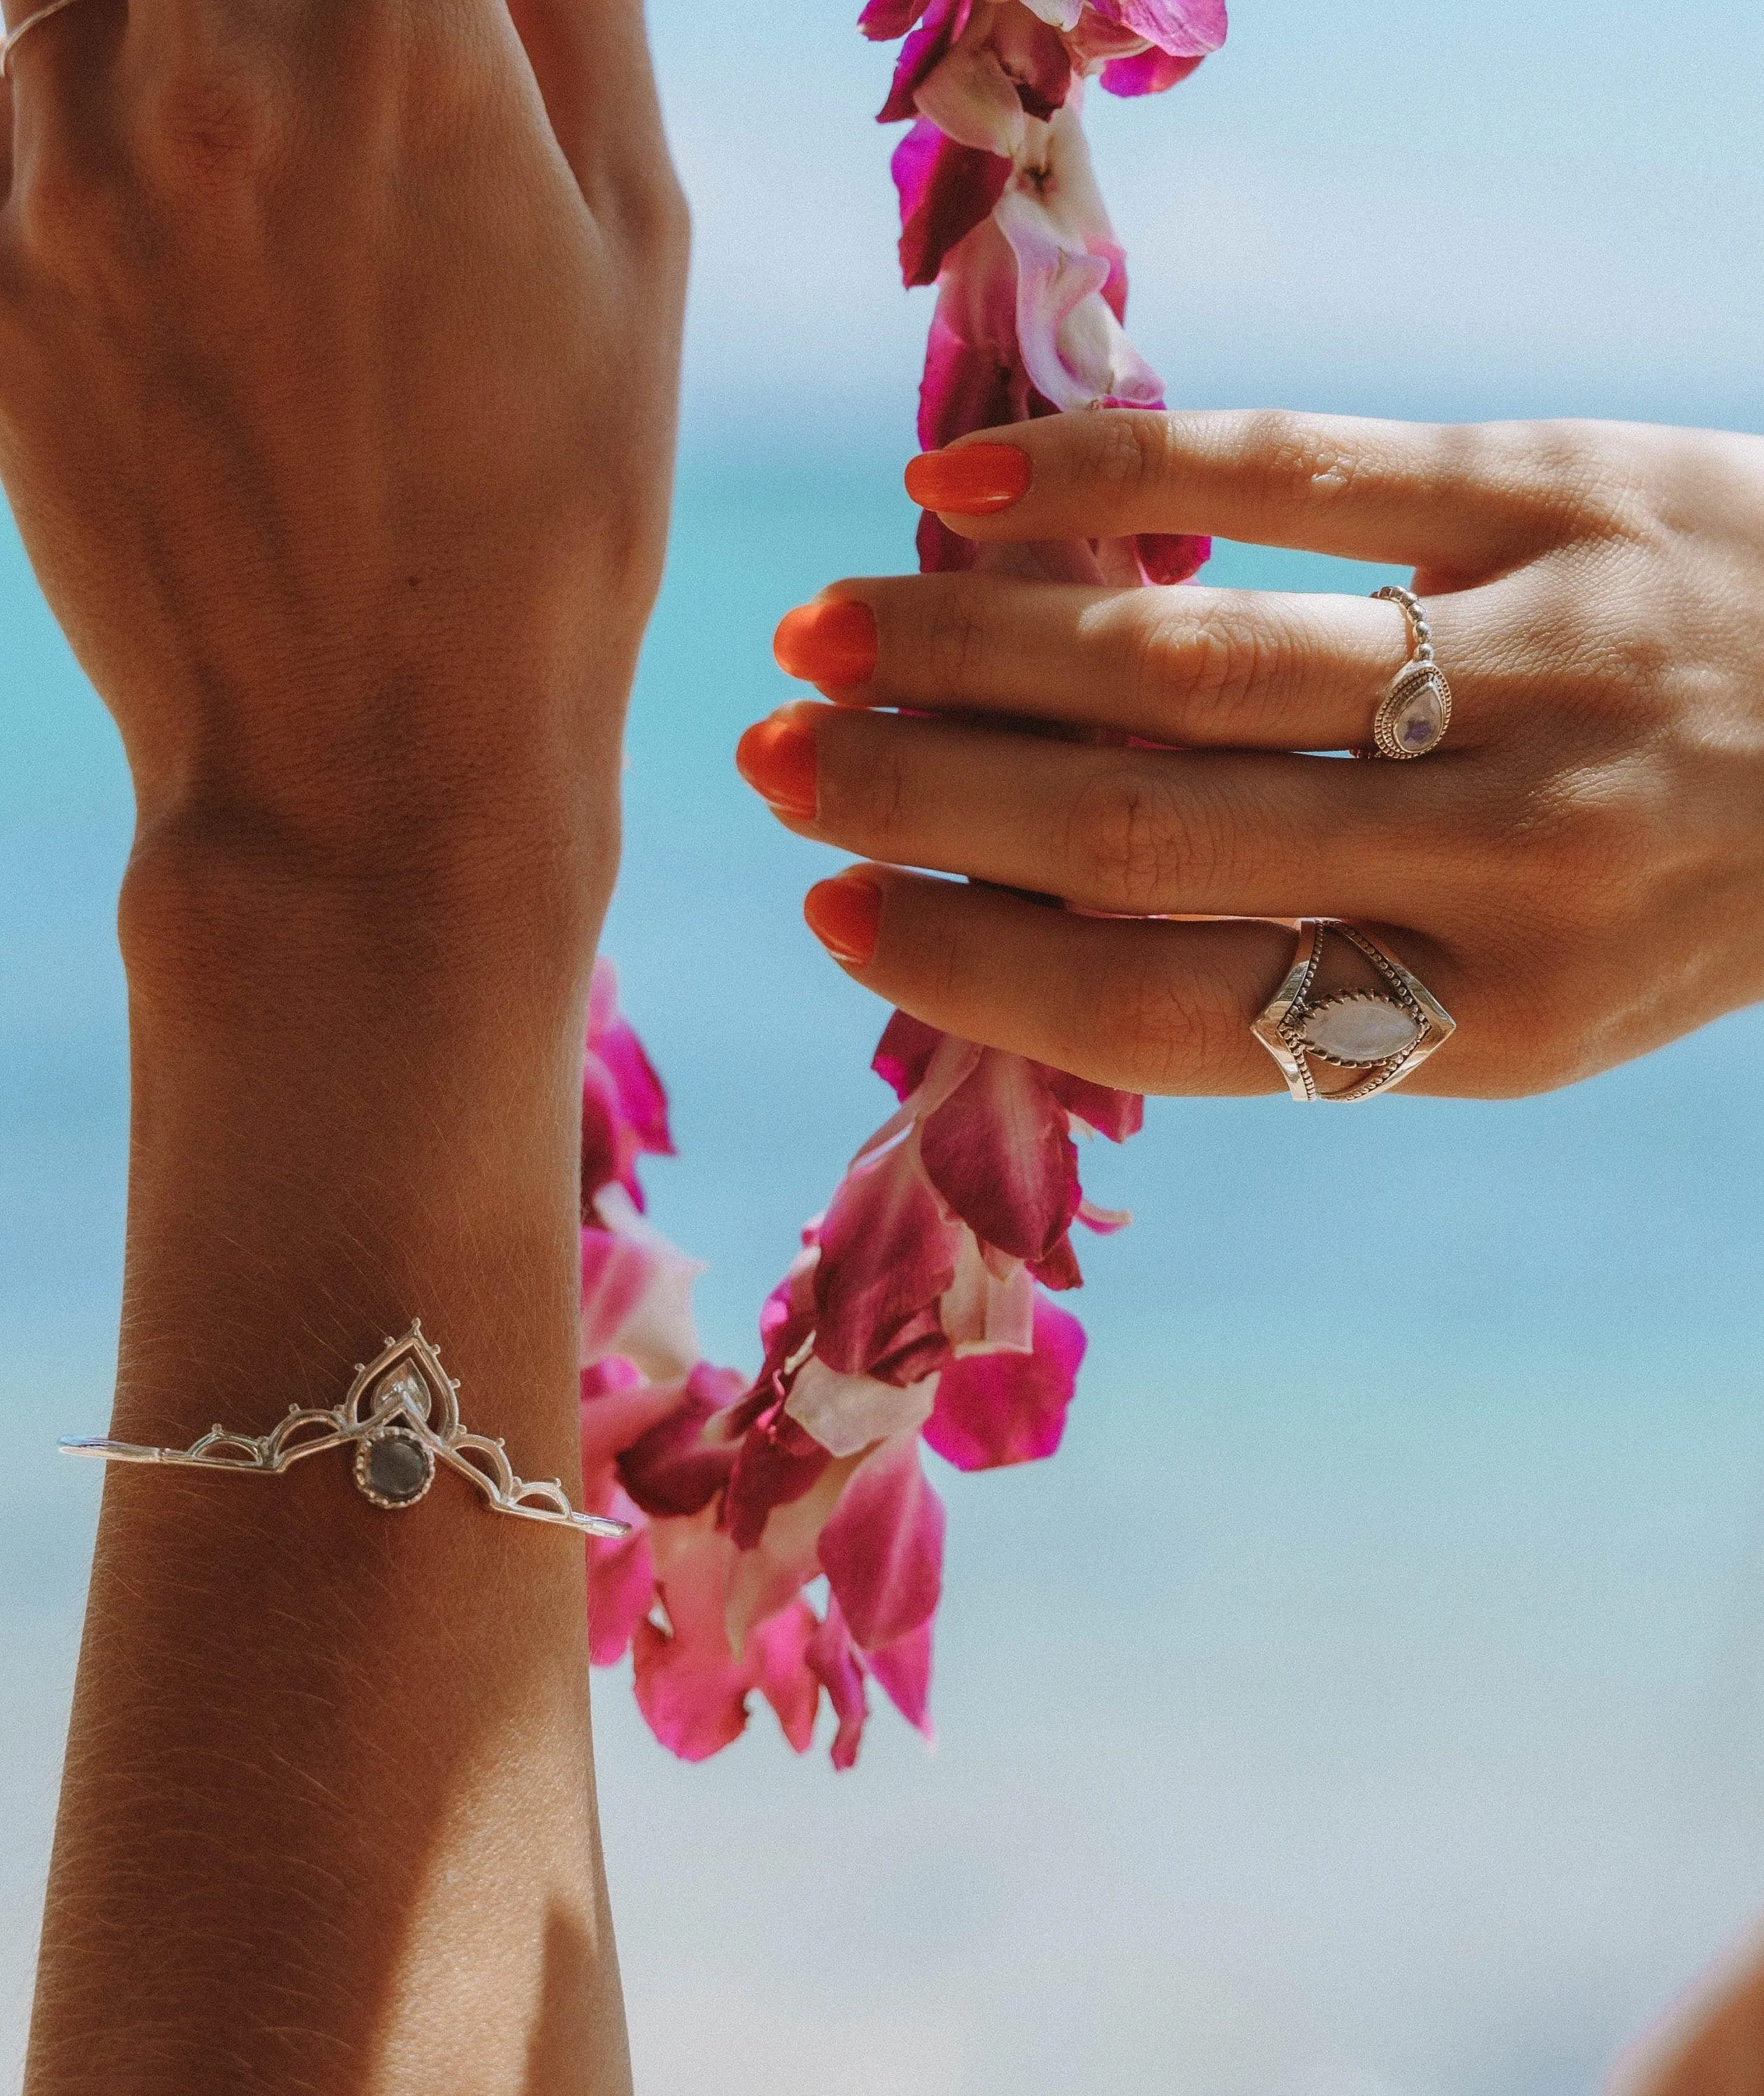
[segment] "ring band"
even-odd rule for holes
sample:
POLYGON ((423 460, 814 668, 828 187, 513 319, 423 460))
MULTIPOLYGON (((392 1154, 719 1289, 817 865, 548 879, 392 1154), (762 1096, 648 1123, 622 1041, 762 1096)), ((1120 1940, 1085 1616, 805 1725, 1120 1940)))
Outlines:
POLYGON ((370 1363, 359 1364, 347 1395, 336 1408, 292 1408, 269 1434, 257 1437, 228 1431, 217 1424, 186 1448, 151 1447, 98 1439, 63 1439, 61 1452, 111 1461, 278 1475, 302 1458, 334 1447, 354 1445, 352 1474, 357 1487, 373 1504, 392 1511, 412 1507, 426 1496, 442 1462, 471 1481, 494 1511, 611 1539, 630 1533, 625 1522, 574 1510, 560 1480, 531 1482, 514 1474, 500 1440, 467 1432, 460 1417, 457 1384, 445 1374, 437 1349, 424 1337, 417 1320, 403 1339, 387 1338, 383 1351, 370 1363))
POLYGON ((1373 592, 1373 599, 1393 602, 1401 609, 1408 624, 1413 651, 1410 660, 1398 674, 1373 718, 1375 755, 1394 761, 1412 760, 1430 754, 1443 743, 1450 725, 1452 705, 1451 688, 1435 660, 1430 624, 1419 598, 1409 590, 1392 584, 1373 592))
POLYGON ((10 76, 10 60, 14 48, 28 33, 73 3, 75 0, 49 0, 47 3, 28 15, 17 26, 0 37, 0 76, 10 76))
POLYGON ((1355 1103, 1391 1089, 1410 1076, 1456 1030, 1456 1023, 1425 986, 1378 941, 1356 926, 1334 920, 1303 920, 1292 966, 1276 996, 1252 1024, 1251 1031, 1279 1066, 1292 1097, 1300 1103, 1355 1103), (1370 991, 1348 992, 1313 1001, 1312 993, 1329 935, 1347 941, 1373 967, 1388 995, 1370 991), (1328 1094, 1319 1089, 1312 1066, 1312 1057, 1335 1068, 1364 1072, 1360 1081, 1328 1094))

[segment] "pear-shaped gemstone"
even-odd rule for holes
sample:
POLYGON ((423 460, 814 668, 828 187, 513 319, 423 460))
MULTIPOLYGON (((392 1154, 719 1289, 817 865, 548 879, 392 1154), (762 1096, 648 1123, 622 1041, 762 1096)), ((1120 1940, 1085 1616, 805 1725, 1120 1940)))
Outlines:
POLYGON ((1424 1027, 1412 1014, 1394 1002, 1369 993, 1360 993, 1332 998, 1309 1013, 1303 1023, 1300 1035, 1306 1046, 1333 1062, 1348 1067, 1371 1067, 1405 1054, 1421 1037, 1424 1027))
POLYGON ((428 1418, 432 1397, 425 1378, 408 1362, 382 1381, 375 1391, 375 1409, 401 1400, 418 1418, 428 1418))
POLYGON ((1447 723, 1445 693, 1439 679, 1430 677, 1417 681, 1408 690, 1403 703, 1389 722, 1389 731, 1395 745, 1408 756, 1421 756, 1434 749, 1443 738, 1447 723))

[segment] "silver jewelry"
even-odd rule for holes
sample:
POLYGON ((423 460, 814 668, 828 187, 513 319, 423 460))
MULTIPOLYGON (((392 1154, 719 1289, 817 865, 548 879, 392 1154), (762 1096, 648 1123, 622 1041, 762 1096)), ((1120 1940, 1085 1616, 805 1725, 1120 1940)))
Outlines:
POLYGON ((560 1480, 530 1483, 513 1474, 501 1440, 468 1433, 460 1418, 457 1383, 443 1371, 439 1349, 425 1338, 417 1320, 403 1339, 386 1338, 383 1351, 369 1364, 359 1364, 348 1395, 335 1408, 293 1407, 270 1432, 259 1438, 228 1431, 217 1424, 186 1448, 147 1447, 101 1439, 67 1439, 59 1443, 62 1452, 114 1461, 279 1475, 295 1462, 327 1448, 354 1444, 352 1473, 356 1487, 374 1505, 390 1510, 408 1509, 426 1496, 443 1462, 474 1483, 494 1511, 613 1539, 631 1533, 627 1523, 574 1510, 560 1480))
POLYGON ((10 76, 10 57, 17 43, 31 30, 73 3, 73 0, 48 0, 48 3, 28 15, 15 27, 0 37, 0 76, 10 76))
POLYGON ((1432 753, 1443 741, 1450 724, 1452 705, 1452 689, 1435 660, 1430 625, 1419 598, 1408 590, 1393 584, 1373 592, 1373 598, 1395 603, 1404 612, 1414 648, 1411 660, 1395 677, 1373 720, 1375 754, 1390 760, 1412 760, 1432 753))
POLYGON ((1301 1103, 1353 1103, 1370 1098, 1404 1081, 1455 1032, 1455 1022, 1417 979, 1371 937, 1355 926, 1334 920, 1305 920, 1291 968, 1275 998, 1252 1023, 1251 1031, 1279 1065, 1293 1098, 1301 1103), (1312 1002, 1312 993, 1330 934, 1347 941, 1370 963, 1391 994, 1356 990, 1312 1002), (1311 1065, 1312 1057, 1336 1068, 1366 1072, 1361 1081, 1331 1094, 1319 1090, 1311 1065))

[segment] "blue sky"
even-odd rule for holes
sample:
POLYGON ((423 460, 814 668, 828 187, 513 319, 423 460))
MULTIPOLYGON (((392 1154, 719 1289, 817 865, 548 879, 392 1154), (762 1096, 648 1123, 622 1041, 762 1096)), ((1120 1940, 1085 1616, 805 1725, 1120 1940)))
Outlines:
MULTIPOLYGON (((655 2096, 1064 2096, 1111 2085, 1229 2096, 1570 2096, 1764 1906, 1764 1407, 1748 1317, 1764 1249, 1754 1013, 1571 1094, 1510 1108, 1412 1103, 1307 1120, 1282 1101, 1158 1107, 1138 1144, 1092 1159, 1097 1191, 1140 1220, 1089 1260, 1092 1353, 1067 1451, 1037 1471, 943 1484, 952 1509, 933 1756, 882 1714, 854 1777, 793 1762, 766 1728, 703 1770, 677 1768, 647 1740, 616 1677, 598 1704, 604 1804, 640 2073, 655 2096)), ((1243 2, 1227 52, 1161 103, 1095 105, 1100 168, 1135 261, 1134 334, 1178 400, 1426 414, 1614 413, 1764 428, 1764 172, 1754 143, 1764 20, 1740 6, 1611 7, 1243 2)), ((913 520, 899 489, 927 305, 894 279, 887 136, 871 123, 888 68, 832 0, 742 8, 656 0, 656 43, 698 231, 679 528, 633 718, 627 867, 609 931, 635 1015, 674 1087, 683 1158, 652 1175, 657 1216, 711 1267, 701 1292, 711 1351, 750 1360, 756 1304, 883 1099, 863 1065, 880 1015, 801 930, 797 898, 827 858, 781 834, 731 778, 734 736, 785 692, 766 648, 777 614, 835 574, 902 565, 913 520)), ((120 1257, 126 1071, 111 915, 129 805, 116 743, 7 540, 0 544, 0 2079, 19 2035, 97 1481, 47 1451, 104 1417, 120 1257)), ((1217 577, 1248 585, 1369 589, 1379 577, 1341 565, 1223 548, 1217 577)))

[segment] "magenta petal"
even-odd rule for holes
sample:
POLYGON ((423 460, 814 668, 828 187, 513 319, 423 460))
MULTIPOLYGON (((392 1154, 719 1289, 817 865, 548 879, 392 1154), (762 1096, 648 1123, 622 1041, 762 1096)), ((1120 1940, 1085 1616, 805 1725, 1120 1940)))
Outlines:
POLYGON ((945 1201, 985 1243, 1033 1262, 1048 1256, 1068 1229, 1081 1201, 1076 1151, 1063 1108, 1037 1065, 1018 1055, 989 1049, 956 1092, 923 1122, 919 1144, 926 1173, 945 1201))
POLYGON ((1129 57, 1111 60, 1103 66, 1100 77, 1102 89, 1116 96, 1129 98, 1166 91, 1194 72, 1203 61, 1200 56, 1174 56, 1155 49, 1129 57))
POLYGON ((1212 557, 1212 542, 1210 537, 1181 535, 1141 534, 1133 541, 1139 565, 1147 583, 1171 586, 1190 580, 1212 557))
POLYGON ((728 1482, 723 1521, 739 1550, 757 1548, 773 1509, 793 1503, 810 1491, 832 1460, 830 1452, 778 1405, 751 1426, 742 1441, 728 1482))
POLYGON ((821 1256, 814 1277, 819 1312, 814 1351, 828 1366, 845 1373, 865 1373, 886 1358, 952 1283, 960 1226, 948 1220, 918 1163, 915 1144, 906 1139, 854 1167, 838 1187, 821 1229, 821 1256))
POLYGON ((655 1595, 653 1568, 648 1535, 640 1528, 620 1543, 592 1539, 588 1548, 588 1613, 590 1662, 600 1667, 616 1664, 628 1649, 637 1623, 647 1615, 655 1595))
POLYGON ((692 1371, 677 1402, 667 1414, 618 1456, 618 1480, 638 1506, 654 1517, 691 1516, 705 1509, 726 1484, 737 1458, 737 1446, 713 1424, 731 1405, 731 1391, 742 1386, 736 1378, 701 1365, 692 1371))
POLYGON ((1160 51, 1177 57, 1203 58, 1224 46, 1229 32, 1226 0, 1090 0, 1091 6, 1104 21, 1115 23, 1156 46, 1160 51))
POLYGON ((592 1199, 604 1186, 616 1181, 624 1186, 640 1211, 644 1203, 635 1164, 640 1154, 673 1155, 666 1093, 635 1033, 618 1011, 616 971, 604 956, 597 960, 592 976, 584 1065, 581 1163, 582 1202, 583 1220, 592 1220, 592 1199))
POLYGON ((868 0, 857 24, 862 33, 871 41, 893 41, 906 35, 924 11, 928 0, 868 0))
POLYGON ((826 1690, 837 1722, 837 1730, 830 1749, 834 1768, 845 1771, 856 1764, 868 1714, 868 1702, 864 1667, 853 1644, 836 1600, 829 1596, 825 1619, 809 1641, 806 1662, 826 1690))
POLYGON ((1143 1125, 1145 1102, 1142 1096, 1098 1085, 1042 1065, 1043 1079, 1059 1103, 1087 1125, 1118 1144, 1140 1132, 1143 1125))
POLYGON ((904 282, 910 287, 935 282, 950 251, 991 214, 1011 179, 1011 161, 980 148, 956 144, 928 120, 919 120, 896 150, 891 165, 900 194, 902 228, 899 250, 904 282))
POLYGON ((857 1467, 820 1536, 819 1560, 858 1644, 866 1652, 892 1644, 929 1620, 940 1597, 945 1516, 941 1501, 922 1472, 916 1435, 904 1435, 877 1450, 857 1467))
POLYGON ((603 1472, 609 1473, 615 1459, 677 1407, 682 1393, 678 1386, 647 1384, 638 1376, 634 1383, 626 1383, 626 1373, 636 1374, 624 1364, 616 1376, 622 1387, 607 1387, 610 1363, 602 1363, 582 1372, 579 1421, 583 1477, 592 1487, 603 1472))
POLYGON ((799 1600, 757 1627, 750 1634, 745 1657, 749 1664, 757 1666, 757 1687, 773 1710, 790 1744, 799 1755, 807 1752, 811 1744, 822 1683, 810 1659, 811 1647, 819 1627, 810 1608, 799 1600))
POLYGON ((1083 1286, 1083 1276, 1068 1234, 1062 1238, 1046 1258, 1029 1263, 1033 1277, 1045 1287, 1060 1293, 1083 1286))
POLYGON ((932 1625, 929 1620, 890 1645, 864 1655, 867 1666, 902 1716, 928 1740, 932 1731, 928 1707, 932 1667, 932 1625))
POLYGON ((746 1726, 748 1695, 757 1688, 771 1702, 793 1745, 803 1752, 810 1742, 820 1686, 806 1663, 807 1647, 816 1627, 812 1611, 799 1600, 753 1629, 739 1659, 731 1655, 724 1622, 726 1591, 736 1554, 726 1536, 705 1531, 675 1536, 657 1583, 669 1627, 644 1618, 635 1624, 632 1639, 635 1690, 640 1707, 657 1739, 683 1760, 702 1761, 739 1736, 746 1726))
POLYGON ((1076 1318, 1039 1296, 1035 1305, 1033 1351, 1027 1355, 1007 1351, 958 1358, 945 1368, 940 1378, 934 1409, 923 1431, 928 1445, 957 1468, 970 1473, 1045 1459, 1057 1451, 1087 1343, 1082 1326, 1076 1318))
POLYGON ((873 1057, 871 1068, 890 1085, 902 1103, 923 1081, 936 1050, 945 1037, 941 1031, 898 1011, 893 1013, 873 1057))
POLYGON ((1024 109, 1030 116, 1046 121, 1067 102, 1072 82, 1072 64, 1069 49, 1059 33, 1024 9, 1001 9, 990 37, 991 48, 1004 71, 1015 84, 1024 109))
POLYGON ((916 116, 915 99, 919 89, 949 52, 951 46, 966 27, 974 0, 930 0, 921 24, 907 38, 898 59, 888 98, 876 120, 884 124, 906 120, 916 116))

